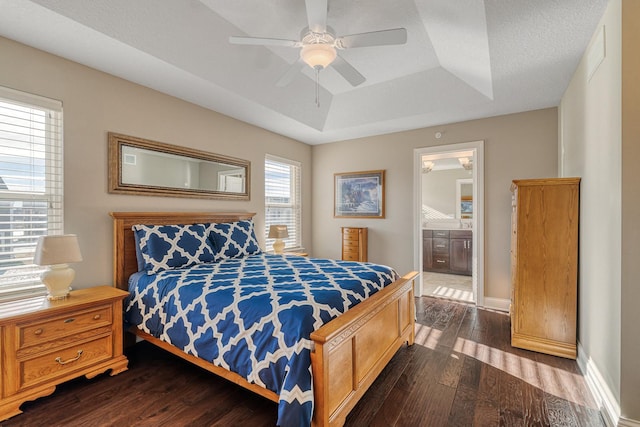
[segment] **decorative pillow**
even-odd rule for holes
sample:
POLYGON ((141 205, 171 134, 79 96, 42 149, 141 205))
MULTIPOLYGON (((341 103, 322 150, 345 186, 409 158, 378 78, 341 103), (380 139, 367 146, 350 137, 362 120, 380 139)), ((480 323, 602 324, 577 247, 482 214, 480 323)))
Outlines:
POLYGON ((248 255, 262 253, 255 235, 253 221, 246 220, 229 223, 214 223, 209 225, 210 233, 210 237, 215 250, 215 261, 218 261, 229 258, 239 258, 248 255))
POLYGON ((145 262, 141 249, 139 233, 136 233, 134 228, 132 226, 132 230, 134 230, 135 247, 136 251, 136 256, 138 271, 140 272, 145 270, 145 262))
POLYGON ((134 225, 132 228, 135 234, 144 263, 144 269, 149 274, 154 274, 164 270, 181 268, 203 263, 212 262, 214 258, 214 254, 208 239, 207 227, 202 224, 193 224, 191 225, 134 225))

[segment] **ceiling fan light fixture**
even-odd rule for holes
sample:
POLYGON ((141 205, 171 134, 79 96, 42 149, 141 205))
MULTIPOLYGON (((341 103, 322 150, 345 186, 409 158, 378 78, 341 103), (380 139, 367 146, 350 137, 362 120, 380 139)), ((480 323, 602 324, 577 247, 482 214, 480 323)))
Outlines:
POLYGON ((300 56, 305 63, 316 70, 318 68, 323 69, 330 65, 335 59, 337 55, 336 49, 331 44, 318 43, 305 45, 303 46, 300 52, 300 56))

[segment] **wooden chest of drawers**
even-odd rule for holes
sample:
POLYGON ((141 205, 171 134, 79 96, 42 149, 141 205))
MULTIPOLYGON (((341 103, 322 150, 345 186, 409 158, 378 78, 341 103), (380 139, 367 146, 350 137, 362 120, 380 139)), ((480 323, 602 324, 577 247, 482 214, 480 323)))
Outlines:
POLYGON ((0 386, 0 421, 21 413, 19 408, 22 403, 53 393, 58 384, 83 375, 90 378, 111 369, 111 376, 127 370, 128 361, 123 354, 122 327, 122 301, 127 293, 116 288, 104 286, 74 291, 64 300, 49 301, 44 297, 35 298, 0 304, 0 364, 2 375, 0 386))
POLYGON ((512 293, 510 310, 511 318, 511 346, 573 359, 577 357, 578 240, 579 236, 579 178, 552 178, 552 179, 513 180, 511 252, 512 293))
POLYGON ((342 227, 342 260, 353 261, 366 262, 368 261, 367 246, 368 245, 367 238, 367 228, 346 227, 342 227))

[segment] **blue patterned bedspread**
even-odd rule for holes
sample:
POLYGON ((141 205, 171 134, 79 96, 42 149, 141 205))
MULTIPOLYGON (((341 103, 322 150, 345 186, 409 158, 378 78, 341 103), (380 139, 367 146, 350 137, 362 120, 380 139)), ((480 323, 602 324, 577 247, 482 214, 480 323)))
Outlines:
POLYGON ((249 381, 279 394, 278 426, 309 426, 313 411, 313 392, 311 366, 312 332, 398 278, 397 273, 389 267, 374 264, 266 254, 259 254, 236 259, 228 259, 217 263, 201 264, 185 269, 164 271, 154 275, 138 273, 130 278, 130 296, 126 305, 126 321, 140 329, 189 353, 241 375, 249 381))

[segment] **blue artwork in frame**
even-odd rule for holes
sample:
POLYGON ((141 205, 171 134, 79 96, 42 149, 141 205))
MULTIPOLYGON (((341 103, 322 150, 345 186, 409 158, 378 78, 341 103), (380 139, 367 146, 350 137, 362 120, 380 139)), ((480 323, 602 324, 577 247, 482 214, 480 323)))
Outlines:
POLYGON ((384 170, 373 171, 346 173, 336 173, 334 176, 335 191, 334 198, 334 217, 384 218, 385 214, 384 191, 384 170))

